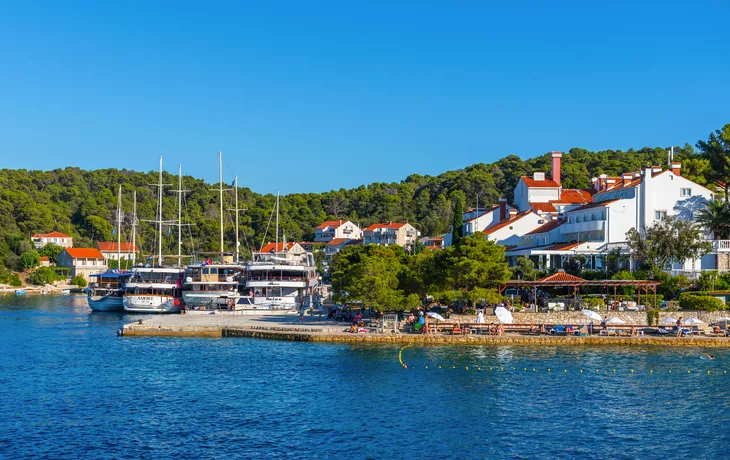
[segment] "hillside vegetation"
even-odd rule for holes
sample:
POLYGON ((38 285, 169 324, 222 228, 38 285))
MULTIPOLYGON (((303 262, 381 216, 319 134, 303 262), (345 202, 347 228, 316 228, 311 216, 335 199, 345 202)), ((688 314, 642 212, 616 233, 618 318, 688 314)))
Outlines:
MULTIPOLYGON (((137 211, 139 220, 154 219, 157 204, 156 187, 148 185, 158 182, 158 173, 108 169, 90 171, 69 167, 50 171, 0 170, 0 260, 4 266, 14 270, 22 268, 21 254, 29 250, 30 234, 56 230, 73 236, 75 247, 93 246, 96 241, 113 241, 117 186, 122 186, 125 221, 122 238, 129 239, 132 210, 132 191, 137 190, 137 211)), ((283 196, 281 202, 281 225, 289 241, 313 240, 315 227, 324 220, 335 218, 349 218, 363 227, 378 221, 409 221, 426 235, 440 235, 448 231, 454 212, 455 200, 474 207, 478 192, 480 204, 496 203, 500 195, 510 199, 520 176, 550 169, 550 157, 547 153, 527 160, 511 155, 491 164, 479 163, 460 170, 446 172, 437 176, 412 175, 398 183, 375 183, 365 186, 322 193, 300 193, 283 196)), ((666 165, 667 152, 663 147, 621 151, 609 150, 594 152, 574 147, 564 155, 562 163, 563 186, 569 188, 587 188, 591 177, 601 174, 618 175, 623 172, 637 170, 646 165, 666 165)), ((184 176, 184 188, 190 190, 185 196, 184 220, 193 224, 184 231, 183 254, 219 250, 218 194, 210 189, 216 186, 190 176, 184 176)), ((247 210, 240 215, 241 246, 248 249, 260 245, 272 216, 275 196, 255 193, 245 187, 239 190, 240 207, 247 210)), ((700 152, 688 144, 675 150, 675 161, 682 161, 682 174, 702 185, 719 179, 700 143, 700 152)), ((152 223, 139 222, 137 240, 143 253, 154 252, 156 232, 152 223)), ((164 197, 164 220, 177 218, 177 196, 169 186, 164 197)), ((232 212, 225 211, 225 239, 228 252, 233 248, 234 232, 232 212)), ((176 253, 176 229, 165 227, 163 241, 165 252, 176 253)), ((177 177, 164 173, 164 183, 177 184, 177 177)), ((272 223, 266 239, 273 240, 272 223)), ((722 131, 730 134, 730 124, 722 131)), ((232 192, 226 198, 232 204, 232 192)))

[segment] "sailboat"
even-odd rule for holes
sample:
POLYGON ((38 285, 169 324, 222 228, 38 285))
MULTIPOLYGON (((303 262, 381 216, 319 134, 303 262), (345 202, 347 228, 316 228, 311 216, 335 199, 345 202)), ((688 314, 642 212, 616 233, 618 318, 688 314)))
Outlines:
MULTIPOLYGON (((222 153, 219 152, 219 186, 218 190, 220 198, 220 261, 215 262, 210 258, 198 264, 193 264, 186 267, 183 295, 186 309, 205 311, 215 309, 225 309, 233 306, 239 296, 239 287, 242 280, 242 267, 233 260, 233 254, 224 252, 223 203, 223 194, 225 190, 223 186, 222 153)), ((237 178, 235 184, 237 189, 237 178)))
MULTIPOLYGON (((120 268, 115 270, 108 270, 102 273, 89 275, 97 279, 87 288, 87 299, 89 307, 94 311, 124 311, 123 302, 124 284, 132 275, 127 271, 122 271, 120 268)), ((118 190, 117 223, 115 230, 117 237, 117 256, 118 266, 121 267, 121 231, 122 215, 121 184, 118 190)))
POLYGON ((246 265, 246 281, 245 285, 249 295, 240 297, 236 302, 235 309, 244 313, 260 315, 271 315, 294 314, 301 308, 305 306, 305 299, 311 304, 312 293, 318 282, 313 254, 296 245, 287 245, 285 234, 283 236, 283 243, 279 243, 279 194, 277 191, 276 210, 276 230, 275 242, 262 247, 258 252, 253 252, 253 260, 246 265))
MULTIPOLYGON (((158 225, 158 244, 157 265, 142 267, 136 267, 132 269, 132 278, 126 283, 123 303, 124 311, 132 313, 179 313, 183 307, 181 294, 184 269, 179 267, 163 267, 162 262, 162 224, 172 222, 162 220, 162 203, 163 189, 165 185, 162 181, 162 157, 160 157, 159 178, 159 183, 155 185, 159 188, 158 199, 157 219, 153 221, 158 225)), ((179 165, 178 178, 179 207, 181 206, 182 180, 182 169, 179 165)), ((136 226, 136 194, 135 197, 135 208, 133 220, 136 226)), ((178 248, 181 247, 181 237, 178 231, 178 248)))

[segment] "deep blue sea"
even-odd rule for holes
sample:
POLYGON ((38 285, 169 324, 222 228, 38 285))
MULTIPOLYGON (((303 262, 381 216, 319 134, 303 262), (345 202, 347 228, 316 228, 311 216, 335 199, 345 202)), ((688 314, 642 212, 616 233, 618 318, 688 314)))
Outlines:
POLYGON ((404 370, 399 361, 400 346, 361 346, 279 342, 237 338, 225 339, 117 338, 115 330, 136 317, 90 312, 83 297, 4 297, 0 300, 0 456, 7 458, 243 458, 261 457, 376 458, 687 458, 729 457, 730 453, 730 353, 723 350, 641 348, 489 346, 410 346, 402 349, 400 359, 409 367, 404 370), (714 361, 699 358, 706 351, 716 356, 714 361))

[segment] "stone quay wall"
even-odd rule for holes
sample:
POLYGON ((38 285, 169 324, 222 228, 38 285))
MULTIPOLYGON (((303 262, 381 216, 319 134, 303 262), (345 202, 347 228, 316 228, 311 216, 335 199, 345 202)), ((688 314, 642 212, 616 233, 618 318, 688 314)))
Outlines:
MULTIPOLYGON (((581 311, 563 311, 561 312, 529 313, 513 312, 514 324, 560 324, 565 325, 569 324, 580 325, 589 323, 591 321, 581 311)), ((672 318, 677 319, 681 316, 685 320, 689 318, 698 318, 707 325, 714 322, 716 318, 725 317, 730 317, 730 312, 722 311, 715 312, 695 311, 673 311, 667 312, 661 311, 659 314, 659 322, 664 318, 672 318)), ((646 312, 611 311, 609 312, 602 311, 598 313, 602 316, 617 317, 622 320, 628 325, 648 326, 646 312)), ((484 319, 488 322, 497 322, 496 316, 488 316, 484 319)), ((598 325, 601 321, 594 321, 594 325, 598 325)))

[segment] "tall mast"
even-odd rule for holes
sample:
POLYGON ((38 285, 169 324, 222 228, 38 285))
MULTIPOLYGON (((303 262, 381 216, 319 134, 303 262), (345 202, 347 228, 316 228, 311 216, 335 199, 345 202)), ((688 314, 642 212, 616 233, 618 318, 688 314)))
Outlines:
POLYGON ((136 264, 136 253, 137 255, 136 246, 136 236, 137 216, 136 209, 137 205, 136 196, 136 190, 133 190, 133 208, 132 231, 132 242, 133 260, 132 265, 135 266, 136 264))
POLYGON ((160 156, 159 179, 159 185, 158 208, 158 265, 161 266, 162 264, 162 195, 163 191, 162 172, 162 156, 160 156))
POLYGON ((237 176, 234 177, 235 201, 235 214, 236 212, 235 221, 235 226, 236 248, 235 246, 236 254, 236 263, 239 264, 239 245, 240 247, 239 238, 239 219, 238 196, 238 185, 237 176))
POLYGON ((120 249, 121 241, 121 219, 122 219, 121 215, 122 211, 121 208, 122 204, 121 195, 121 190, 122 188, 120 183, 118 190, 118 198, 117 221, 117 229, 118 249, 117 253, 118 269, 121 270, 121 247, 120 249))
POLYGON ((183 193, 182 188, 182 168, 179 164, 178 185, 178 263, 181 264, 181 244, 182 246, 181 237, 181 231, 182 225, 181 216, 182 194, 183 193))
POLYGON ((279 226, 279 194, 280 196, 279 190, 277 190, 276 207, 276 221, 275 242, 275 253, 279 253, 278 248, 279 226))
POLYGON ((220 241, 221 263, 223 259, 224 243, 223 212, 223 183, 222 160, 222 152, 219 152, 219 183, 220 205, 220 241))

